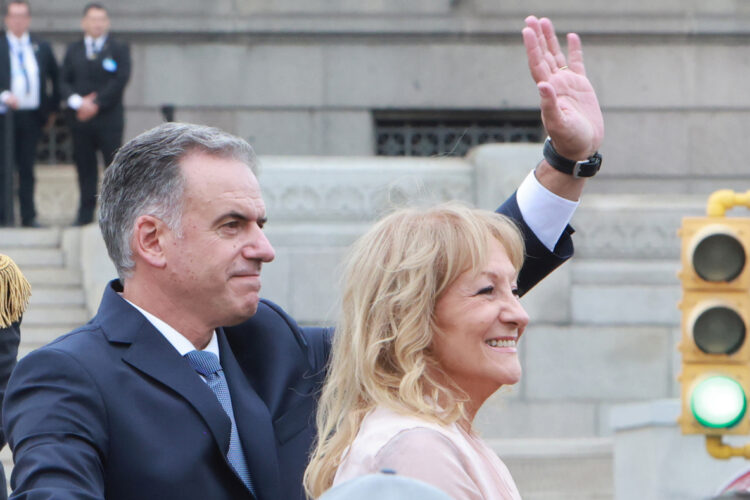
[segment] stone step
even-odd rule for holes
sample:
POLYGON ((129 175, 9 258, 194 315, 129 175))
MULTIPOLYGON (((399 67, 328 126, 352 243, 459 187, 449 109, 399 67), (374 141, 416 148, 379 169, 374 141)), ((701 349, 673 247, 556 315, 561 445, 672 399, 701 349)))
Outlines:
POLYGON ((56 306, 61 305, 72 305, 84 307, 85 303, 85 295, 82 287, 50 287, 42 285, 33 286, 31 299, 28 306, 32 307, 52 305, 56 306))
POLYGON ((40 346, 48 343, 60 336, 71 331, 76 328, 82 325, 82 323, 57 324, 48 326, 37 326, 29 325, 25 319, 21 327, 21 343, 28 346, 32 345, 36 346, 40 346))
POLYGON ((23 317, 23 326, 46 326, 67 325, 71 324, 80 325, 88 321, 88 313, 85 307, 47 306, 41 306, 37 307, 29 307, 23 317))
POLYGON ((571 290, 571 313, 573 325, 655 325, 672 326, 680 323, 680 313, 677 307, 682 293, 680 283, 676 282, 672 285, 656 285, 642 284, 620 285, 574 285, 571 290))
POLYGON ((594 285, 630 285, 634 284, 641 285, 674 285, 679 283, 677 275, 681 265, 680 261, 676 259, 642 260, 606 259, 580 258, 577 254, 570 263, 573 284, 594 285))
POLYGON ((32 285, 32 291, 36 291, 37 287, 59 287, 80 286, 82 282, 81 275, 79 271, 67 268, 60 268, 30 267, 23 270, 25 276, 32 285))
POLYGON ((7 248, 18 247, 55 247, 59 246, 61 238, 61 228, 53 227, 51 228, 4 228, 0 229, 0 252, 7 248))
POLYGON ((497 452, 509 469, 524 500, 611 500, 614 495, 613 468, 613 441, 607 438, 585 438, 581 439, 515 439, 489 440, 490 447, 497 452))
POLYGON ((45 268, 50 267, 63 267, 65 263, 64 253, 60 248, 18 247, 13 247, 9 248, 3 248, 2 252, 11 257, 24 272, 28 269, 41 267, 45 268))

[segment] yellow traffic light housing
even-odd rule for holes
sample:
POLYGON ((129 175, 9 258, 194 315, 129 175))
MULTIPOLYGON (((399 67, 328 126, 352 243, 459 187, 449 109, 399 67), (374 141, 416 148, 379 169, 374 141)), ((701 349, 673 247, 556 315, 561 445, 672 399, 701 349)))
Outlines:
POLYGON ((747 335, 750 324, 750 218, 724 217, 726 210, 736 205, 750 206, 750 192, 739 195, 730 191, 718 191, 710 197, 708 207, 708 216, 685 218, 679 232, 682 242, 680 279, 682 283, 683 294, 680 306, 682 313, 682 335, 679 349, 682 354, 682 372, 679 378, 682 386, 682 412, 679 420, 683 434, 704 434, 708 436, 720 436, 726 434, 750 434, 750 415, 747 408, 750 391, 750 340, 747 335))
POLYGON ((722 367, 689 365, 683 367, 683 371, 679 378, 682 385, 682 413, 680 419, 683 434, 699 434, 714 435, 750 433, 750 417, 747 410, 747 389, 750 384, 750 370, 740 365, 722 367))
POLYGON ((750 248, 750 218, 728 218, 721 216, 684 218, 682 227, 679 233, 682 238, 682 266, 681 277, 684 288, 699 290, 724 292, 728 290, 747 291, 750 287, 750 268, 747 264, 750 248))

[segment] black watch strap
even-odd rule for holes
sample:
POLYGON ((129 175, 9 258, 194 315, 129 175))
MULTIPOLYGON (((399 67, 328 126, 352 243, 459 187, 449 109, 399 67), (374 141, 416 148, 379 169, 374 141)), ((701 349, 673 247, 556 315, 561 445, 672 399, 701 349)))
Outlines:
POLYGON ((586 178, 594 176, 599 170, 602 162, 602 156, 597 152, 584 161, 574 161, 564 157, 557 152, 554 148, 549 137, 544 142, 543 155, 548 163, 557 170, 561 172, 572 176, 576 178, 586 178))

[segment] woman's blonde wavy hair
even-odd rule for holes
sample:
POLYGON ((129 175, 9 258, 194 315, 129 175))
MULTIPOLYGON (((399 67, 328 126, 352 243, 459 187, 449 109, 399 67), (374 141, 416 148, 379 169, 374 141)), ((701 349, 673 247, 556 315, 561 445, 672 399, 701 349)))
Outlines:
POLYGON ((308 495, 316 498, 329 488, 347 447, 354 439, 367 412, 380 405, 403 414, 414 415, 444 424, 454 423, 463 415, 465 396, 457 386, 451 384, 432 356, 431 347, 436 328, 434 314, 435 304, 443 292, 465 271, 482 269, 486 262, 489 243, 493 237, 502 244, 517 272, 523 263, 524 247, 521 233, 510 219, 494 212, 469 208, 454 201, 429 208, 408 208, 398 210, 379 221, 353 245, 344 269, 341 313, 334 337, 331 359, 317 414, 318 435, 310 463, 305 472, 304 483, 308 495), (440 401, 442 411, 438 413, 429 401, 440 401))

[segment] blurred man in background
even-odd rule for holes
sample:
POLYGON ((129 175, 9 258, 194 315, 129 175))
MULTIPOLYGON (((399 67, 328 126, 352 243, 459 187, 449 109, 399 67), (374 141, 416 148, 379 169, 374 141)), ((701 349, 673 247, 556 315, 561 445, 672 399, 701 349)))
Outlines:
MULTIPOLYGON (((26 0, 13 0, 5 5, 4 19, 6 30, 5 35, 0 40, 0 101, 3 113, 12 110, 14 164, 19 176, 18 193, 22 227, 39 227, 34 200, 34 165, 38 142, 44 125, 59 105, 58 68, 49 43, 29 33, 31 18, 30 6, 26 0)), ((5 119, 0 121, 0 138, 5 138, 5 119)), ((4 211, 5 203, 0 192, 0 211, 4 211)), ((0 221, 5 220, 4 212, 0 212, 0 221)), ((5 159, 4 153, 0 161, 5 159)))
POLYGON ((97 152, 101 152, 105 167, 110 164, 116 151, 122 143, 124 124, 123 93, 130 76, 130 50, 126 43, 116 40, 109 34, 110 23, 107 10, 101 3, 89 3, 84 9, 82 23, 84 38, 68 45, 62 68, 61 85, 63 97, 66 101, 69 109, 67 117, 72 131, 74 161, 77 169, 80 194, 80 199, 76 225, 84 225, 93 222, 98 182, 98 171, 97 152))

